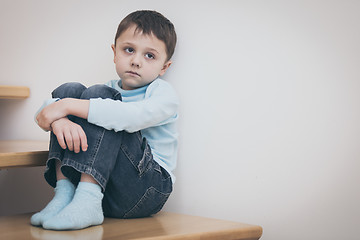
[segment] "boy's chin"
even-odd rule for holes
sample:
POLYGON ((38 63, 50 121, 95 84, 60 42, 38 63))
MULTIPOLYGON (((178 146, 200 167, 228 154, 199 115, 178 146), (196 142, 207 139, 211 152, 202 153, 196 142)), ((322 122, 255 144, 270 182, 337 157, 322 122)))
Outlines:
POLYGON ((125 78, 127 79, 122 79, 122 86, 121 88, 125 90, 132 90, 140 88, 145 86, 149 84, 155 80, 156 79, 149 81, 143 81, 139 82, 139 79, 133 79, 125 78))

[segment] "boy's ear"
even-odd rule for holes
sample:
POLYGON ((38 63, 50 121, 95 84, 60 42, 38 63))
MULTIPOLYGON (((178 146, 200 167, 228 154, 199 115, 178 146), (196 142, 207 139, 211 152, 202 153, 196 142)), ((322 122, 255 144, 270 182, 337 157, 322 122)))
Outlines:
POLYGON ((165 74, 165 73, 172 63, 172 61, 170 60, 166 62, 161 70, 159 74, 161 76, 165 74))
POLYGON ((115 64, 116 51, 114 43, 113 45, 112 43, 111 47, 113 51, 114 55, 114 62, 115 64))

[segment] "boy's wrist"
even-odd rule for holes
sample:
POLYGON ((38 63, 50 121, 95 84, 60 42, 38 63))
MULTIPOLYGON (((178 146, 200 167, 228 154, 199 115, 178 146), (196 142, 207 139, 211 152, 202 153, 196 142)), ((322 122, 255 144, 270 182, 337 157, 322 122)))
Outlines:
POLYGON ((67 98, 65 98, 61 100, 63 105, 63 111, 65 115, 63 116, 73 115, 82 118, 87 119, 89 106, 89 100, 81 99, 67 98))
POLYGON ((60 105, 60 107, 63 117, 65 117, 69 115, 71 115, 71 108, 70 110, 71 106, 71 102, 70 101, 69 102, 70 98, 66 98, 62 99, 58 101, 60 105))

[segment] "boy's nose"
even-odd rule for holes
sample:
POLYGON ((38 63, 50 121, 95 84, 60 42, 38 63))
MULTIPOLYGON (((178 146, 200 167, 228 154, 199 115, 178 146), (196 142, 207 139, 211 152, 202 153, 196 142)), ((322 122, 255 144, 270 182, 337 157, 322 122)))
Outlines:
POLYGON ((134 67, 138 67, 138 69, 141 65, 141 62, 139 56, 137 56, 135 55, 131 60, 131 66, 134 67))
POLYGON ((134 67, 140 67, 140 64, 138 63, 133 62, 130 64, 134 67))

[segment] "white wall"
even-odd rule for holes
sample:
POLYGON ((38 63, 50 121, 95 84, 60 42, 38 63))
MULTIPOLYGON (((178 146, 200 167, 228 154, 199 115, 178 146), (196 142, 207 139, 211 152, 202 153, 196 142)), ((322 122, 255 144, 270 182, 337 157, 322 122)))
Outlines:
MULTIPOLYGON (((118 23, 126 14, 137 9, 156 9, 172 20, 176 27, 179 39, 173 65, 165 78, 174 85, 181 99, 180 148, 175 191, 165 208, 171 211, 238 221, 261 225, 264 229, 263 239, 357 239, 360 213, 359 163, 360 153, 360 46, 360 2, 347 0, 267 1, 119 1, 26 1, 0 0, 0 84, 28 85, 31 89, 31 97, 25 101, 1 101, 1 139, 47 139, 47 135, 37 128, 32 119, 35 111, 53 88, 65 81, 80 81, 88 85, 116 78, 110 46, 118 23)), ((8 179, 20 178, 24 172, 0 172, 0 199, 2 206, 10 201, 4 201, 5 187, 12 184, 8 179)), ((45 196, 29 195, 21 199, 29 211, 36 211, 45 196)), ((47 198, 51 196, 51 190, 39 180, 34 190, 44 192, 47 198)), ((19 213, 18 203, 5 207, 19 213)), ((41 175, 42 169, 38 169, 34 176, 41 175)), ((16 185, 12 191, 23 191, 16 185)))

